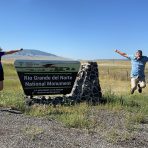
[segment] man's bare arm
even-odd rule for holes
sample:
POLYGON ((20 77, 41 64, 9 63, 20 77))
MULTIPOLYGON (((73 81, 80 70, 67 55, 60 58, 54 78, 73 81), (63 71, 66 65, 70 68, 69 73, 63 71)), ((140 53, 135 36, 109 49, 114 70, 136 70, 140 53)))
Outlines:
POLYGON ((115 52, 119 54, 124 57, 128 58, 128 55, 127 54, 120 51, 116 49, 115 52))
POLYGON ((10 54, 11 54, 24 50, 22 48, 18 50, 15 50, 7 51, 6 50, 5 55, 10 54))

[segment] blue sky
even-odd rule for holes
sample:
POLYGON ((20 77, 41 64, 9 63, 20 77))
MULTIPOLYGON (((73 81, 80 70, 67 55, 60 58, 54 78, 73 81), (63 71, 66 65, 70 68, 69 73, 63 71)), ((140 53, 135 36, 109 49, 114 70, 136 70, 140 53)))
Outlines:
POLYGON ((1 22, 0 27, 0 46, 6 50, 19 48, 32 49, 37 49, 58 55, 75 59, 97 59, 120 58, 120 56, 114 53, 114 49, 120 49, 120 50, 130 54, 134 53, 138 49, 143 49, 144 54, 148 56, 148 0, 0 0, 0 11, 1 9, 0 18, 1 22))

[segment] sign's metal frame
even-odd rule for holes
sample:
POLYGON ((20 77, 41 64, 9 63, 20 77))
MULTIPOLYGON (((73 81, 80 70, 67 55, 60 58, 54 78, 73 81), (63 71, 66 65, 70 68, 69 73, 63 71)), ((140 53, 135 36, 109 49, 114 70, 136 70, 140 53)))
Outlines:
POLYGON ((80 62, 78 61, 63 61, 45 60, 16 60, 14 64, 16 69, 21 83, 25 94, 26 96, 43 95, 67 94, 71 92, 72 88, 76 78, 78 72, 80 67, 80 62))

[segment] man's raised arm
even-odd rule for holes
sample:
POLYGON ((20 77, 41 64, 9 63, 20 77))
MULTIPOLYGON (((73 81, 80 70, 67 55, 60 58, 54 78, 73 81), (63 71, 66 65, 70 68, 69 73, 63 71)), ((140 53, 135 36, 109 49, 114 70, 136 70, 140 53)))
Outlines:
POLYGON ((124 57, 128 58, 128 55, 127 54, 120 51, 116 49, 115 52, 119 54, 124 57))

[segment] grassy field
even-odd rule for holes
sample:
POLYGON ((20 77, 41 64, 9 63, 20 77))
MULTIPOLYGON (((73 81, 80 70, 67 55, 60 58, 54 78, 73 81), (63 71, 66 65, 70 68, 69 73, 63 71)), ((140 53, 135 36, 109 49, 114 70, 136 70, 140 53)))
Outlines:
MULTIPOLYGON (((95 106, 89 106, 84 103, 73 106, 59 106, 55 107, 43 105, 35 105, 29 108, 25 108, 24 96, 23 91, 16 72, 14 67, 12 61, 3 61, 3 65, 5 74, 4 89, 0 94, 0 107, 11 107, 20 110, 25 114, 31 116, 39 116, 37 117, 43 116, 48 118, 57 120, 63 123, 66 127, 73 128, 78 128, 87 129, 89 133, 98 131, 102 133, 105 138, 112 142, 121 141, 132 138, 134 134, 134 132, 139 130, 138 125, 148 123, 147 119, 148 111, 148 87, 144 89, 142 94, 135 93, 134 95, 130 95, 130 81, 129 77, 130 71, 130 63, 127 61, 98 61, 101 87, 102 88, 103 98, 107 100, 107 104, 102 104, 95 106)), ((148 68, 146 68, 146 73, 148 77, 148 68)))

